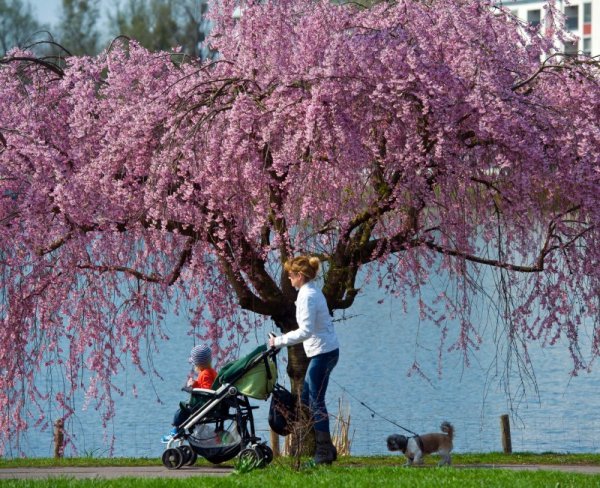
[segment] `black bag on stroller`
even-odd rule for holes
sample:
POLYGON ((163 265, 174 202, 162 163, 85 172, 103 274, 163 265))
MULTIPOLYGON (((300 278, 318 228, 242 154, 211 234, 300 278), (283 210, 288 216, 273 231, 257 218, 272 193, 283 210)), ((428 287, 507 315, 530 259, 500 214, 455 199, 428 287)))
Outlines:
POLYGON ((292 425, 297 419, 297 411, 296 396, 280 385, 276 384, 271 394, 272 395, 268 417, 268 422, 271 429, 278 434, 282 436, 287 436, 291 431, 292 425))

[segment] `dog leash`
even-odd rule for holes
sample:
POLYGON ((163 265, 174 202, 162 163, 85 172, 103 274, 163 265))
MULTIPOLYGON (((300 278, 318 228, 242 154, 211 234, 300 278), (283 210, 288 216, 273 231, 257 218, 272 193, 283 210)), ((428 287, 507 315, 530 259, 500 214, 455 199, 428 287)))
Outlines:
POLYGON ((377 416, 388 422, 393 425, 411 434, 418 438, 418 434, 402 426, 379 413, 372 408, 363 401, 354 395, 346 388, 341 385, 335 380, 332 378, 330 378, 330 381, 334 382, 337 386, 371 412, 371 417, 373 418, 377 416))

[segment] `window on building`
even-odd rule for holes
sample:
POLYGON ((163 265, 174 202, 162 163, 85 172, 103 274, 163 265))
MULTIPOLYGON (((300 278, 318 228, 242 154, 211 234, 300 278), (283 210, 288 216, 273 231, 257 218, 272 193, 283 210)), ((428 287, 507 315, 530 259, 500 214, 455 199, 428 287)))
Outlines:
POLYGON ((578 53, 579 45, 578 41, 572 41, 574 42, 569 42, 565 43, 565 49, 564 51, 566 55, 572 56, 576 56, 578 53))
POLYGON ((540 8, 535 10, 529 10, 527 13, 527 22, 533 26, 537 26, 540 24, 541 20, 541 12, 540 8))
POLYGON ((583 22, 586 23, 591 23, 591 14, 592 16, 591 7, 592 3, 584 3, 583 6, 583 22))
POLYGON ((579 6, 569 6, 565 8, 566 24, 566 29, 573 31, 579 29, 579 6))
POLYGON ((583 41, 583 51, 585 55, 591 56, 591 38, 584 38, 583 41))

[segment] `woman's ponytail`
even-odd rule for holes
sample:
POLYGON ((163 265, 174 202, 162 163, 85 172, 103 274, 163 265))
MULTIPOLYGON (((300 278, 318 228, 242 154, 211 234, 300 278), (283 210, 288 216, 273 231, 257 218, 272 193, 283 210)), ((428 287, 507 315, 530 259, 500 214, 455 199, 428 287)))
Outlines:
POLYGON ((289 274, 291 272, 300 273, 305 276, 309 281, 316 277, 320 267, 320 258, 313 256, 298 256, 285 262, 284 267, 289 274))

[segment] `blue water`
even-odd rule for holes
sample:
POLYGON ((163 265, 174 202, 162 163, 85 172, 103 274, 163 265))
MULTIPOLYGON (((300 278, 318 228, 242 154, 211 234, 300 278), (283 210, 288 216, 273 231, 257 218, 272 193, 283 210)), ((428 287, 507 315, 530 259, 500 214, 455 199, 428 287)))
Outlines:
MULTIPOLYGON (((409 300, 406 313, 400 299, 388 298, 378 303, 382 296, 374 285, 367 285, 345 319, 335 322, 341 345, 341 356, 328 390, 328 409, 336 416, 340 399, 350 411, 353 455, 386 454, 385 439, 390 433, 404 433, 396 424, 418 433, 437 431, 442 420, 449 420, 456 428, 455 452, 488 452, 501 450, 499 416, 510 413, 513 451, 600 452, 600 396, 597 392, 599 369, 570 378, 571 361, 565 344, 542 348, 536 343, 530 349, 536 382, 528 382, 524 391, 518 388, 519 374, 508 374, 512 384, 508 390, 503 383, 506 348, 492 339, 498 334, 493 323, 485 324, 481 348, 470 352, 468 368, 461 353, 445 353, 457 334, 457 327, 450 323, 440 374, 438 370, 440 333, 437 326, 419 319, 416 305, 409 300), (409 374, 416 360, 421 366, 421 373, 409 374)), ((75 448, 69 445, 66 454, 105 456, 111 454, 107 447, 107 438, 115 437, 113 456, 159 457, 164 446, 159 442, 160 436, 169 431, 171 418, 178 401, 186 397, 180 390, 188 371, 187 357, 193 341, 184 322, 172 315, 164 325, 171 339, 160 344, 160 353, 151 356, 154 366, 164 379, 148 376, 143 377, 131 366, 119 376, 119 385, 126 394, 117 398, 116 416, 106 432, 102 429, 99 414, 94 409, 83 410, 81 397, 76 404, 76 417, 68 424, 74 436, 75 448), (132 393, 136 384, 137 396, 132 393)), ((28 456, 52 456, 52 433, 32 430, 21 441, 20 449, 28 456)), ((254 401, 260 407, 255 413, 258 432, 265 440, 269 438, 267 427, 268 402, 254 401)), ((266 341, 271 325, 268 321, 264 327, 251 334, 250 342, 242 346, 243 353, 266 341)), ((286 383, 285 366, 280 360, 281 382, 286 383)), ((8 455, 19 454, 14 448, 8 455)))

